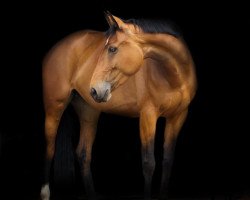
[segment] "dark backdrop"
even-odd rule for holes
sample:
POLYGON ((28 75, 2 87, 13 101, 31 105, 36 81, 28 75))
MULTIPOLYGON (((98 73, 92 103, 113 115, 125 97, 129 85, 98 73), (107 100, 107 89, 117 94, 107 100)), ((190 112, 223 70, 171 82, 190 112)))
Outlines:
MULTIPOLYGON (((0 199, 10 199, 14 197, 33 199, 37 197, 40 189, 42 169, 42 161, 44 149, 43 126, 44 115, 42 103, 41 72, 41 66, 42 60, 48 50, 58 41, 70 33, 83 29, 107 30, 108 26, 103 15, 103 10, 109 10, 115 15, 125 19, 132 18, 160 18, 173 20, 180 26, 195 61, 198 79, 198 90, 195 98, 191 105, 188 118, 180 134, 176 149, 174 166, 170 185, 170 194, 174 197, 212 197, 217 195, 228 196, 239 196, 249 192, 250 184, 249 160, 250 146, 247 109, 247 69, 249 65, 246 61, 247 51, 243 50, 246 45, 247 36, 246 31, 249 25, 249 20, 244 9, 244 5, 236 4, 209 2, 191 3, 160 1, 106 1, 55 3, 36 2, 27 4, 11 2, 1 8, 5 11, 1 16, 2 47, 1 82, 1 122, 0 127, 1 135, 1 181, 4 186, 2 194, 10 195, 0 199)), ((100 120, 94 151, 93 165, 94 177, 98 191, 103 194, 141 194, 143 180, 141 172, 140 155, 140 146, 138 132, 138 120, 103 114, 100 120)), ((164 123, 161 118, 158 123, 157 136, 157 144, 161 144, 161 140, 164 123)), ((156 191, 160 173, 160 165, 157 165, 154 186, 156 191)), ((73 118, 74 129, 77 130, 77 124, 74 120, 74 113, 68 109, 69 115, 73 118)), ((156 151, 158 162, 161 158, 161 150, 160 145, 156 151)), ((77 141, 77 133, 73 132, 73 142, 77 141)))

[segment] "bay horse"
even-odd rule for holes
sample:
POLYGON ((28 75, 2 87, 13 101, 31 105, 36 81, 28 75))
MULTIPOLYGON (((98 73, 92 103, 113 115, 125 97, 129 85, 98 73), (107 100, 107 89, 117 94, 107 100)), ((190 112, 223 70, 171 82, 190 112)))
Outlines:
POLYGON ((45 127, 46 149, 45 180, 41 190, 41 200, 50 200, 49 173, 55 150, 55 142, 58 126, 62 115, 69 102, 73 105, 80 122, 80 137, 76 152, 80 162, 82 176, 88 199, 96 199, 90 166, 92 147, 95 137, 98 119, 101 112, 105 112, 132 117, 139 117, 142 162, 144 181, 144 196, 147 200, 151 199, 151 182, 155 167, 154 150, 154 142, 157 118, 164 116, 167 120, 164 135, 164 149, 162 165, 162 176, 160 194, 160 199, 166 199, 166 194, 177 136, 186 118, 190 103, 195 96, 197 83, 194 64, 191 54, 180 33, 165 22, 141 19, 123 20, 106 11, 105 16, 110 27, 107 32, 100 32, 87 30, 74 33, 58 43, 48 54, 44 60, 43 67, 43 93, 45 113, 45 127))

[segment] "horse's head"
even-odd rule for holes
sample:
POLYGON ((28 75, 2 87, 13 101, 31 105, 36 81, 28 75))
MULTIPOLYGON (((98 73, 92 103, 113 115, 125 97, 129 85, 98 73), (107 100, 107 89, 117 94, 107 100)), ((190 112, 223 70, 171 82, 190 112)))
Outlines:
POLYGON ((106 35, 107 37, 105 45, 99 57, 96 68, 93 74, 90 85, 90 93, 93 98, 96 102, 104 102, 108 101, 111 97, 111 92, 125 82, 128 78, 130 76, 134 75, 139 69, 143 62, 143 51, 139 41, 138 34, 138 30, 134 24, 126 23, 119 18, 114 16, 109 13, 106 13, 106 18, 110 26, 110 28, 106 35))

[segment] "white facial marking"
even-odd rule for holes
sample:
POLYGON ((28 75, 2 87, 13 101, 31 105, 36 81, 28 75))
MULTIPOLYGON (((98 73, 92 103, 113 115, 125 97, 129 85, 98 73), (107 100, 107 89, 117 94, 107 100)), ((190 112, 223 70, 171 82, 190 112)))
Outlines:
POLYGON ((49 200, 50 198, 50 193, 49 184, 48 183, 42 186, 40 195, 42 200, 49 200))
POLYGON ((110 37, 110 35, 106 41, 105 46, 108 44, 110 37))

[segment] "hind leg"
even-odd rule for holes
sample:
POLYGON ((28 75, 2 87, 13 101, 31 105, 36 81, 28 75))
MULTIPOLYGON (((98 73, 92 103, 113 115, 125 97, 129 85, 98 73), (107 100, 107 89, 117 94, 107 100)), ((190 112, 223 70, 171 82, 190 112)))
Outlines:
POLYGON ((94 109, 88 105, 79 97, 78 96, 76 100, 75 98, 73 102, 72 102, 80 121, 80 135, 79 142, 77 148, 77 154, 80 166, 81 173, 85 187, 86 192, 88 199, 93 200, 91 199, 96 199, 96 196, 94 188, 91 170, 90 163, 91 165, 91 161, 92 145, 93 145, 96 133, 97 124, 100 113, 100 112, 94 109))
POLYGON ((55 142, 58 126, 63 112, 68 103, 67 99, 65 99, 65 101, 58 102, 56 101, 52 103, 51 101, 48 105, 50 106, 45 106, 45 114, 46 112, 45 121, 45 129, 46 149, 45 167, 44 170, 44 181, 42 186, 40 195, 42 200, 49 200, 50 198, 50 193, 49 182, 50 172, 52 160, 54 156, 55 146, 55 142))
POLYGON ((187 110, 186 110, 181 113, 175 116, 168 119, 166 125, 164 135, 164 150, 162 168, 162 177, 160 195, 160 199, 162 200, 166 200, 167 198, 167 193, 168 185, 170 177, 172 165, 173 164, 174 152, 177 138, 180 130, 186 118, 187 114, 187 110))

